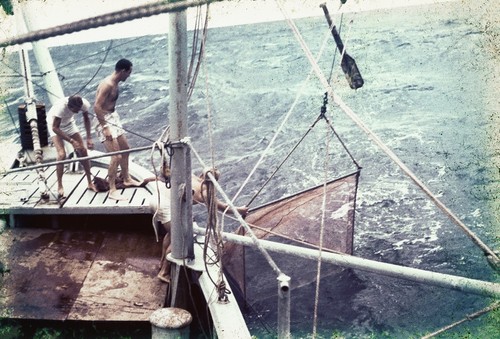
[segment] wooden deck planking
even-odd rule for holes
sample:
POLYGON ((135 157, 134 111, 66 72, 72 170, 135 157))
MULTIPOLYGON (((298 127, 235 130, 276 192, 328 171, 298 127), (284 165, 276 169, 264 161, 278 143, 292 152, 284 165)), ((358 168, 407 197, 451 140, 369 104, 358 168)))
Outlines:
MULTIPOLYGON (((56 215, 80 213, 93 214, 150 214, 149 203, 152 192, 148 187, 120 189, 120 193, 127 199, 123 201, 116 201, 109 198, 109 192, 101 192, 97 193, 89 190, 84 172, 66 172, 63 177, 63 182, 66 198, 62 207, 57 200, 57 179, 54 166, 50 171, 46 171, 47 177, 47 185, 51 191, 49 201, 42 201, 39 196, 38 178, 35 171, 10 173, 0 179, 0 187, 7 187, 1 191, 7 190, 13 193, 1 193, 0 207, 15 215, 28 214, 32 215, 39 214, 52 214, 56 215), (17 193, 13 192, 12 186, 16 187, 17 193)), ((91 171, 94 175, 105 177, 107 170, 99 167, 92 167, 91 171)))
MULTIPOLYGON (((93 201, 99 193, 93 191, 88 189, 87 181, 84 175, 83 176, 82 181, 78 186, 74 187, 73 191, 69 195, 64 203, 64 207, 67 208, 91 205, 93 201)), ((98 175, 105 171, 101 168, 91 167, 91 173, 95 176, 100 176, 98 175)), ((64 181, 64 175, 63 177, 63 183, 64 181)))
MULTIPOLYGON (((36 205, 40 199, 40 196, 36 194, 39 190, 38 181, 38 175, 34 170, 29 172, 9 173, 0 179, 0 182, 2 186, 2 191, 7 190, 12 194, 9 196, 10 206, 13 207, 28 206, 32 207, 36 205), (12 186, 17 187, 23 187, 19 190, 11 190, 12 186)), ((50 172, 48 177, 50 178, 50 172)))
POLYGON ((153 232, 134 232, 76 231, 33 228, 18 228, 5 230, 0 237, 0 247, 6 250, 0 252, 0 260, 5 266, 5 272, 0 278, 0 316, 8 318, 58 320, 89 320, 102 321, 106 320, 147 321, 151 313, 163 305, 167 291, 166 286, 156 278, 161 250, 161 244, 155 242, 153 232))

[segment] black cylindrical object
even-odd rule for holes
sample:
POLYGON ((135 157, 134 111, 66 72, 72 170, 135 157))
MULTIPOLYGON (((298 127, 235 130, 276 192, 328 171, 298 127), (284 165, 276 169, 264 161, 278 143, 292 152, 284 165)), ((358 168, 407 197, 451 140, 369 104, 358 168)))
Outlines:
MULTIPOLYGON (((33 150, 33 144, 31 128, 29 123, 26 119, 27 106, 25 104, 18 106, 18 112, 20 128, 21 140, 22 149, 27 150, 33 150)), ((37 121, 38 131, 40 139, 40 145, 43 147, 48 145, 49 134, 47 125, 45 105, 41 104, 36 104, 37 117, 37 121)))

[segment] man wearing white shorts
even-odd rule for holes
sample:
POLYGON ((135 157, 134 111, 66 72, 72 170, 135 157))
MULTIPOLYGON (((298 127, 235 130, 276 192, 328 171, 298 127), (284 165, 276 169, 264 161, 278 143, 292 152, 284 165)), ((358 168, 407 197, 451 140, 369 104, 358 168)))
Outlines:
POLYGON ((165 232, 162 245, 162 253, 160 263, 160 270, 157 277, 164 282, 170 283, 170 269, 171 265, 166 256, 171 252, 171 228, 170 189, 168 189, 162 179, 158 178, 159 179, 156 183, 157 191, 150 200, 150 207, 152 212, 154 213, 153 218, 153 225, 155 228, 155 233, 158 235, 157 229, 161 226, 165 232))
MULTIPOLYGON (((125 132, 121 123, 120 117, 116 111, 110 113, 106 113, 104 116, 105 121, 111 135, 112 139, 116 139, 120 136, 124 134, 125 132)), ((106 140, 106 136, 103 130, 103 126, 99 122, 98 118, 94 118, 94 123, 98 138, 103 144, 106 140)))
MULTIPOLYGON (((119 117, 115 109, 116 104, 119 94, 119 83, 126 80, 132 72, 132 63, 126 59, 121 59, 116 63, 114 72, 103 80, 98 86, 94 106, 94 110, 96 114, 96 130, 107 151, 112 152, 121 151, 130 149, 126 136, 124 133, 119 117)), ((121 177, 125 186, 130 187, 142 185, 137 181, 132 179, 129 173, 129 153, 122 153, 124 154, 111 156, 110 163, 108 169, 109 198, 116 200, 127 200, 117 190, 115 181, 119 165, 121 169, 121 177)))
MULTIPOLYGON (((87 149, 83 144, 83 140, 80 134, 73 115, 82 112, 86 134, 87 147, 92 150, 94 145, 92 139, 90 121, 88 114, 90 103, 85 99, 75 94, 74 96, 66 97, 55 103, 48 113, 47 117, 50 128, 49 132, 57 152, 57 160, 61 161, 66 159, 66 153, 64 145, 64 141, 69 142, 73 147, 77 156, 84 157, 88 156, 87 149)), ((64 169, 64 164, 57 164, 56 169, 58 188, 58 199, 64 199, 64 190, 62 180, 64 169)), ((92 181, 90 170, 90 162, 86 160, 81 162, 84 168, 88 183, 88 188, 94 191, 97 191, 92 181)))
MULTIPOLYGON (((165 161, 161 167, 161 176, 144 179, 143 184, 155 181, 158 189, 151 199, 150 204, 151 211, 154 213, 153 218, 153 225, 155 228, 155 233, 158 234, 157 230, 158 226, 162 226, 165 232, 162 247, 162 252, 158 277, 161 281, 169 283, 171 279, 170 274, 170 270, 171 264, 166 256, 171 252, 171 200, 170 202, 171 194, 170 189, 166 188, 165 181, 170 179, 170 169, 165 161)), ((200 204, 207 204, 208 188, 207 184, 210 179, 204 173, 199 176, 191 175, 192 191, 192 201, 193 205, 200 204)), ((232 214, 232 210, 228 209, 228 205, 219 200, 214 195, 216 208, 222 212, 226 211, 232 214)), ((244 217, 248 214, 248 206, 235 207, 239 214, 244 217)), ((218 170, 210 170, 217 181, 220 175, 218 170)))

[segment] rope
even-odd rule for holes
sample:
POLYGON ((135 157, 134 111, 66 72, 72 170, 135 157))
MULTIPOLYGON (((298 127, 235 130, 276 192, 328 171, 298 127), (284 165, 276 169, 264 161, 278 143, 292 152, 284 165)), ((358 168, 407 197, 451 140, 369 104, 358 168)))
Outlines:
MULTIPOLYGON (((155 150, 159 150, 161 157, 162 165, 165 166, 165 162, 166 158, 164 148, 165 143, 168 143, 169 138, 170 126, 167 126, 158 139, 152 146, 150 156, 150 161, 152 165, 155 177, 155 179, 159 177, 158 173, 157 168, 153 160, 155 150)), ((156 217, 160 209, 160 197, 159 180, 155 180, 155 185, 157 196, 157 200, 156 209, 152 217, 152 225, 155 233, 156 241, 159 241, 156 219, 156 217)), ((167 181, 165 185, 169 188, 167 181)))
POLYGON ((329 148, 330 142, 329 131, 327 128, 326 135, 325 150, 324 173, 323 196, 321 210, 321 220, 319 244, 317 264, 317 268, 316 285, 315 294, 313 322, 313 338, 316 338, 317 328, 318 312, 321 271, 322 263, 322 258, 323 242, 325 226, 326 203, 328 175, 329 155, 329 148))
POLYGON ((204 57, 205 51, 206 41, 208 30, 209 9, 207 3, 207 8, 205 17, 205 21, 202 33, 202 39, 200 45, 200 50, 198 54, 198 58, 195 70, 193 75, 191 79, 192 70, 196 53, 196 48, 198 45, 199 27, 199 23, 201 20, 201 12, 200 10, 201 6, 197 7, 196 25, 193 36, 192 50, 191 61, 189 67, 188 75, 188 79, 189 87, 187 93, 187 99, 189 100, 194 90, 196 81, 199 71, 200 65, 204 57))
POLYGON ((200 6, 197 10, 196 27, 193 39, 192 55, 191 62, 189 66, 188 77, 190 79, 190 86, 188 89, 188 101, 192 94, 201 64, 203 64, 205 79, 206 102, 208 115, 208 132, 211 154, 212 154, 211 161, 212 165, 211 170, 206 170, 203 174, 203 181, 201 185, 206 188, 206 196, 202 196, 207 209, 208 217, 203 249, 203 257, 207 273, 209 272, 207 265, 213 265, 218 264, 218 275, 217 282, 208 274, 209 278, 217 289, 219 302, 228 302, 227 294, 229 293, 224 280, 223 264, 221 260, 223 253, 223 243, 221 233, 221 225, 217 217, 218 208, 214 185, 212 179, 208 178, 208 173, 215 176, 215 164, 212 117, 210 106, 208 87, 208 73, 206 68, 205 55, 205 50, 208 28, 209 9, 207 3, 207 7, 197 63, 192 78, 190 77, 193 70, 195 50, 198 45, 199 26, 201 19, 200 6), (215 246, 215 251, 213 256, 209 255, 207 251, 215 246))
POLYGON ((344 150, 349 156, 352 162, 354 163, 358 170, 362 168, 361 167, 357 162, 354 157, 351 153, 338 133, 337 133, 332 124, 326 115, 326 105, 328 102, 328 94, 329 93, 325 92, 324 101, 324 106, 322 107, 321 116, 325 121, 328 125, 333 133, 341 144, 344 150))
POLYGON ((127 153, 137 152, 147 150, 149 150, 151 146, 147 146, 139 147, 126 150, 105 153, 97 155, 82 157, 51 162, 30 166, 23 167, 11 169, 1 174, 8 174, 18 172, 33 170, 40 168, 54 166, 58 164, 67 164, 75 162, 90 160, 116 155, 127 153))
MULTIPOLYGON (((315 70, 312 66, 306 78, 302 83, 293 103, 288 111, 285 115, 282 122, 275 133, 268 145, 261 155, 257 162, 254 166, 245 180, 231 201, 235 201, 244 188, 261 164, 269 152, 276 139, 283 129, 285 125, 295 108, 298 103, 299 99, 304 91, 305 87, 312 75, 315 70)), ((320 59, 327 44, 328 39, 329 35, 325 34, 321 48, 318 54, 317 59, 318 60, 320 59)), ((247 206, 253 201, 260 192, 262 188, 252 198, 247 206)), ((268 183, 271 178, 269 178, 264 185, 268 183)), ((275 171, 272 175, 273 175, 277 172, 275 171)))
POLYGON ((497 301, 491 305, 479 311, 472 314, 466 316, 466 318, 446 326, 439 330, 429 334, 422 337, 422 339, 428 339, 434 337, 451 329, 467 321, 473 320, 473 319, 477 318, 482 315, 500 308, 500 301, 497 301))
MULTIPOLYGON (((328 82, 331 83, 332 77, 333 77, 335 61, 336 59, 336 54, 334 51, 333 55, 332 62, 329 75, 328 82)), ((341 16, 339 28, 339 33, 340 35, 342 25, 343 17, 343 13, 341 13, 341 16)), ((332 30, 334 25, 333 22, 332 23, 329 28, 329 32, 330 31, 332 30)), ((341 61, 342 60, 343 54, 341 57, 341 61)))
POLYGON ((282 5, 281 1, 276 0, 290 27, 294 33, 306 56, 313 67, 316 74, 322 84, 326 89, 332 99, 344 112, 351 119, 366 133, 367 133, 374 142, 378 146, 413 180, 416 185, 422 189, 435 204, 438 207, 457 225, 466 233, 469 237, 483 252, 491 266, 497 270, 500 270, 500 258, 470 230, 467 227, 457 216, 438 199, 422 181, 418 179, 414 173, 397 157, 395 153, 386 146, 377 135, 366 126, 360 118, 356 115, 352 109, 347 106, 339 96, 335 94, 316 61, 314 59, 310 50, 306 44, 298 29, 282 5))
MULTIPOLYGON (((266 250, 260 243, 259 239, 255 235, 245 220, 241 216, 236 208, 225 192, 222 189, 211 173, 207 172, 208 175, 217 190, 222 196, 224 200, 232 210, 234 215, 237 219, 240 224, 244 227, 247 233, 256 247, 264 257, 268 263, 275 272, 278 277, 282 272, 266 250)), ((192 152, 203 167, 206 168, 206 166, 202 159, 193 146, 190 141, 187 142, 192 152)))
POLYGON ((327 98, 327 93, 325 93, 323 105, 321 108, 321 113, 314 122, 305 133, 302 137, 296 144, 284 159, 276 168, 273 172, 264 183, 261 187, 254 195, 246 206, 249 206, 260 193, 286 161, 315 126, 318 121, 323 118, 341 144, 345 151, 349 156, 359 171, 361 168, 348 149, 343 141, 333 127, 326 115, 326 104, 328 103, 327 98))
POLYGON ((101 69, 103 65, 106 60, 110 50, 112 49, 113 41, 112 39, 107 49, 106 50, 105 55, 99 66, 92 77, 77 91, 73 94, 75 95, 78 94, 84 90, 97 75, 101 69))
POLYGON ((105 26, 115 24, 165 13, 184 10, 190 7, 193 7, 214 2, 223 1, 221 0, 193 0, 191 1, 181 1, 169 3, 162 2, 147 4, 118 11, 58 26, 51 28, 39 30, 10 39, 0 40, 0 48, 24 43, 28 42, 32 42, 57 36, 105 26))
MULTIPOLYGON (((205 170, 203 177, 202 187, 205 186, 206 190, 206 197, 204 194, 203 199, 207 208, 208 215, 204 246, 203 249, 203 256, 206 268, 208 264, 208 249, 211 248, 210 244, 214 245, 216 250, 214 253, 214 260, 209 263, 213 265, 219 263, 219 268, 217 282, 215 282, 209 274, 209 278, 216 287, 218 292, 218 302, 227 302, 228 300, 227 294, 229 291, 225 286, 222 263, 221 261, 223 246, 223 242, 221 233, 218 227, 216 189, 212 180, 215 180, 215 169, 205 170)), ((210 272, 207 268, 206 272, 210 272)))
POLYGON ((318 117, 305 133, 295 145, 289 153, 287 154, 283 160, 276 168, 273 172, 264 183, 261 187, 254 195, 247 204, 246 206, 249 206, 260 193, 262 190, 267 184, 274 176, 276 173, 287 160, 305 138, 310 132, 321 118, 321 116, 318 116, 318 117))

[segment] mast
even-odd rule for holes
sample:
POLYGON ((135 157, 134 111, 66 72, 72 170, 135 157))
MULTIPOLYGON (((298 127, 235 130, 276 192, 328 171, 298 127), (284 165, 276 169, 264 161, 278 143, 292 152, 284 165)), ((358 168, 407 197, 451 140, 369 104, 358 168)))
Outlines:
MULTIPOLYGON (((41 164, 43 160, 43 153, 40 140, 38 128, 38 117, 32 79, 29 57, 26 44, 22 44, 19 49, 19 54, 25 93, 26 116, 26 121, 30 127, 33 146, 33 150, 36 164, 41 164)), ((47 188, 45 174, 43 169, 37 169, 39 190, 41 195, 41 199, 45 200, 49 199, 48 189, 47 188)), ((23 17, 23 13, 19 5, 16 17, 16 29, 20 32, 26 32, 27 30, 23 17)))
MULTIPOLYGON (((171 255, 173 259, 188 261, 194 259, 192 209, 191 168, 190 148, 185 141, 187 137, 187 37, 187 20, 186 9, 178 12, 169 13, 169 50, 170 100, 169 104, 170 128, 170 137, 173 149, 173 154, 171 160, 171 241, 171 255)), ((173 288, 171 306, 178 304, 177 298, 183 292, 177 288, 183 285, 178 283, 179 275, 179 268, 173 265, 172 284, 173 288)))
MULTIPOLYGON (((50 53, 44 41, 41 40, 36 42, 32 42, 33 52, 38 65, 42 74, 45 88, 52 106, 59 99, 64 97, 64 93, 58 78, 56 70, 50 53)), ((38 28, 37 16, 29 6, 29 0, 23 3, 25 4, 18 7, 20 16, 23 20, 26 26, 28 31, 36 31, 38 28)))

